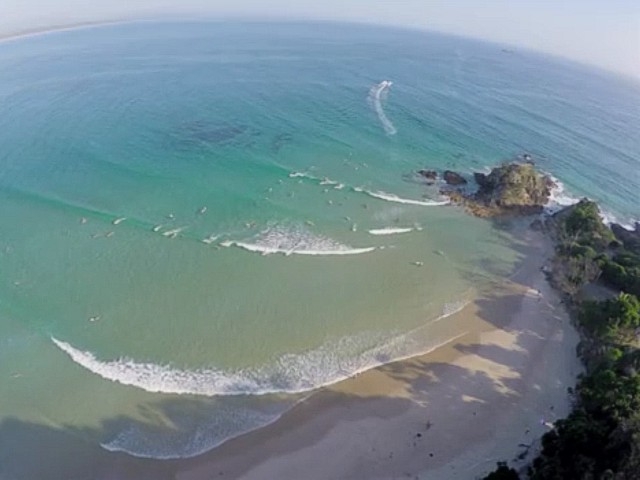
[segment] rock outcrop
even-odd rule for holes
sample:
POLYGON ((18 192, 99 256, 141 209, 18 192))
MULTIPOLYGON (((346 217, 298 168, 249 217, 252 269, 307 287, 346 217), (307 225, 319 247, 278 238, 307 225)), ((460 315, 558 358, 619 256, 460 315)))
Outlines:
POLYGON ((427 183, 432 184, 438 179, 438 173, 434 170, 419 170, 417 173, 423 178, 427 180, 427 183))
POLYGON ((461 175, 452 171, 448 170, 444 172, 443 177, 447 185, 456 186, 465 185, 469 182, 461 175))
POLYGON ((634 230, 628 230, 622 226, 618 224, 612 224, 611 229, 616 238, 623 244, 625 248, 638 254, 640 254, 640 222, 636 222, 634 230))
POLYGON ((476 216, 485 217, 515 215, 528 215, 541 213, 544 207, 549 201, 554 183, 550 177, 538 172, 532 164, 526 163, 508 163, 493 169, 489 174, 475 173, 474 178, 479 187, 477 192, 472 194, 451 190, 443 190, 442 193, 447 196, 455 203, 463 205, 469 211, 476 216))

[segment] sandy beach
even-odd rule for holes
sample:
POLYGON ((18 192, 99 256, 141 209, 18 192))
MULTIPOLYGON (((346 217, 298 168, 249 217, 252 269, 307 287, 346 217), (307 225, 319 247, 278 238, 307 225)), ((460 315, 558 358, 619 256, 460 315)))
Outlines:
POLYGON ((490 471, 498 460, 508 460, 523 467, 534 455, 539 437, 568 412, 569 404, 567 388, 573 386, 581 367, 574 353, 578 338, 558 297, 547 284, 541 269, 550 252, 549 245, 536 234, 530 231, 524 259, 513 276, 490 293, 480 295, 475 302, 447 321, 464 323, 469 333, 425 355, 380 367, 316 393, 272 425, 230 441, 212 452, 186 462, 174 462, 170 468, 179 480, 201 480, 213 478, 272 479, 381 479, 422 478, 427 479, 476 478, 490 471))

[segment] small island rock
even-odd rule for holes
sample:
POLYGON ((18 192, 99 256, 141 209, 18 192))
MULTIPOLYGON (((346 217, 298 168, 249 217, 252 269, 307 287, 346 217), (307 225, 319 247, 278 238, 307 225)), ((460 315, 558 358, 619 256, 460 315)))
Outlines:
POLYGON ((463 205, 474 215, 482 217, 488 217, 510 215, 528 215, 542 212, 544 207, 548 203, 554 183, 551 178, 537 171, 534 166, 528 163, 507 163, 495 168, 488 174, 477 173, 473 175, 479 187, 475 194, 466 194, 462 192, 450 191, 443 191, 453 202, 463 205))

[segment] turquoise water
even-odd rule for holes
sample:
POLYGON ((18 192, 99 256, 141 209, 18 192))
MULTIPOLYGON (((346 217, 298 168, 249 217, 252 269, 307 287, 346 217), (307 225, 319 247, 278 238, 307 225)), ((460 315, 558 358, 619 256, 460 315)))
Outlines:
POLYGON ((608 217, 628 224, 640 218, 640 87, 630 80, 526 52, 506 52, 499 46, 439 35, 350 25, 173 23, 149 22, 58 32, 0 43, 0 360, 0 418, 92 429, 85 441, 136 455, 161 458, 192 456, 242 432, 268 423, 317 388, 381 363, 424 351, 464 332, 459 325, 444 321, 495 279, 507 274, 519 257, 507 234, 442 203, 437 188, 419 184, 411 173, 420 168, 455 169, 468 174, 527 151, 564 185, 559 204, 584 194, 601 201, 608 217), (168 411, 160 406, 170 400, 178 406, 168 411))

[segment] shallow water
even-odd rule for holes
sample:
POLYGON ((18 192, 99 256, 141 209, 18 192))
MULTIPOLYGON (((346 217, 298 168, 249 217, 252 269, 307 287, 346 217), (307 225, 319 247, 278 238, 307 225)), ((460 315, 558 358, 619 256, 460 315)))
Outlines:
POLYGON ((0 225, 0 254, 3 274, 0 283, 0 417, 94 428, 115 417, 124 419, 88 439, 109 449, 162 458, 196 455, 235 435, 272 421, 311 390, 387 361, 424 351, 462 332, 441 322, 494 280, 508 274, 520 255, 506 233, 446 205, 435 186, 422 185, 411 173, 420 168, 455 169, 467 174, 526 151, 564 184, 566 196, 589 195, 601 201, 609 215, 627 223, 640 217, 636 193, 640 187, 640 89, 629 81, 525 52, 505 53, 497 46, 433 34, 340 25, 169 23, 133 23, 47 34, 0 43, 0 225), (166 411, 157 405, 177 398, 181 407, 166 411))

